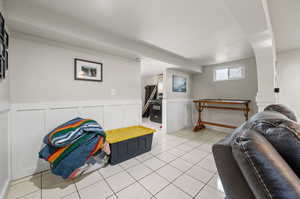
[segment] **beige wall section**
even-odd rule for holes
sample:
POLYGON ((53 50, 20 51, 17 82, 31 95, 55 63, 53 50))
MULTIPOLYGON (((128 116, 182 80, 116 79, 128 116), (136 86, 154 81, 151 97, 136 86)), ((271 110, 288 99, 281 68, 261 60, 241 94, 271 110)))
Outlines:
POLYGON ((300 82, 300 49, 296 50, 295 50, 279 53, 278 52, 277 60, 277 64, 279 80, 280 93, 279 96, 279 103, 283 104, 293 109, 299 118, 300 116, 300 100, 299 102, 300 96, 299 88, 300 82))
MULTIPOLYGON (((195 75, 192 76, 193 81, 192 88, 192 97, 197 99, 200 98, 216 98, 239 99, 248 99, 252 100, 251 104, 252 114, 257 112, 257 107, 255 102, 255 98, 257 93, 257 75, 256 64, 255 59, 244 59, 246 60, 241 60, 227 63, 210 66, 203 67, 203 74, 195 75), (227 66, 245 66, 245 79, 237 80, 222 81, 214 82, 214 69, 218 67, 224 67, 227 66)), ((228 124, 239 125, 244 121, 244 117, 242 112, 229 111, 217 110, 210 110, 204 112, 205 120, 228 124)))
POLYGON ((136 61, 123 58, 102 53, 95 52, 64 45, 56 42, 42 39, 19 33, 14 33, 11 40, 10 57, 10 71, 11 75, 10 90, 10 96, 13 103, 30 102, 68 101, 83 100, 113 100, 128 99, 141 100, 141 92, 140 63, 136 61), (103 63, 103 82, 79 81, 74 81, 74 58, 79 58, 103 63), (112 94, 112 89, 115 89, 115 95, 112 94))

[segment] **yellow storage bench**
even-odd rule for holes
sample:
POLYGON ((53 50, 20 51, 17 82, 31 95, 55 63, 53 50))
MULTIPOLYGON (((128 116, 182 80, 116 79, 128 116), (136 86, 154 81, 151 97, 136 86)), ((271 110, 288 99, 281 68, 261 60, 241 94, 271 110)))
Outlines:
POLYGON ((110 164, 114 165, 132 158, 151 150, 152 144, 153 134, 156 130, 142 126, 132 126, 130 127, 111 130, 106 131, 107 141, 109 142, 111 150, 110 164))

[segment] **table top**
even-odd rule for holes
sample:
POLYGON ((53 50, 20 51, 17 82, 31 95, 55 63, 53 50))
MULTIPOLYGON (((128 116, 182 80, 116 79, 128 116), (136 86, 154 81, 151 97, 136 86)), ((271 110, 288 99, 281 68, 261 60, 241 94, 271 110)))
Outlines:
POLYGON ((234 99, 198 99, 200 100, 195 100, 192 102, 198 103, 202 102, 200 103, 215 104, 247 104, 251 102, 251 100, 234 99))

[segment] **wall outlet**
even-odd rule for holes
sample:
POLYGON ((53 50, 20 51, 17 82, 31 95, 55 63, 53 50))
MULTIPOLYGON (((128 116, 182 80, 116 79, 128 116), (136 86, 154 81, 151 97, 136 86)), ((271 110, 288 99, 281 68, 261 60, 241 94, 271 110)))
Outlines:
POLYGON ((116 89, 111 89, 111 96, 115 96, 117 92, 116 89))

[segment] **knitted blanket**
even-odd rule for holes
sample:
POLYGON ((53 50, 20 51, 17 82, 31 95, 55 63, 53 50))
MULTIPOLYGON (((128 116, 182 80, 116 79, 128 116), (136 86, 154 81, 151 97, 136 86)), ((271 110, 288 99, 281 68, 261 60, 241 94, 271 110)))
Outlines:
POLYGON ((43 141, 45 145, 39 154, 39 157, 49 162, 51 166, 51 169, 54 174, 59 175, 66 179, 71 175, 73 171, 84 165, 87 160, 101 150, 105 141, 106 137, 105 133, 101 126, 95 121, 88 119, 76 118, 68 122, 67 122, 53 130, 47 135, 45 136, 43 141))

